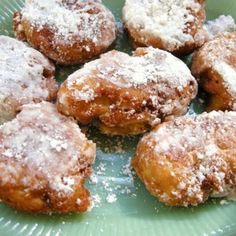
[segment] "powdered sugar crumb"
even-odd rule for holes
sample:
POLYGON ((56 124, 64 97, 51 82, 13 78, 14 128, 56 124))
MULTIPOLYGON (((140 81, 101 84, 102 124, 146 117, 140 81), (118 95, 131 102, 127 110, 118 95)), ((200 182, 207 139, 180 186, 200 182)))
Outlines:
POLYGON ((73 92, 75 93, 73 94, 76 99, 88 102, 94 100, 95 97, 94 90, 90 88, 86 88, 86 86, 80 91, 77 90, 73 92))
POLYGON ((77 198, 76 203, 78 205, 80 205, 82 201, 81 200, 80 198, 77 198))
POLYGON ((93 208, 94 207, 99 207, 101 204, 101 199, 100 195, 96 194, 94 195, 92 195, 93 208))
POLYGON ((108 203, 113 203, 117 201, 117 198, 115 194, 109 194, 106 199, 108 203))
POLYGON ((220 204, 223 205, 228 205, 230 202, 224 199, 220 201, 220 204))

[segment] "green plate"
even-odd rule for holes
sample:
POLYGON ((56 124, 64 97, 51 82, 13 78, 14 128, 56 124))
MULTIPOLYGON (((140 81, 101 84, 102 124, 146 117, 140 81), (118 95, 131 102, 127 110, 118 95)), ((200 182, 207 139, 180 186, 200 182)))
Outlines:
MULTIPOLYGON (((220 200, 211 200, 204 204, 198 207, 184 208, 177 208, 167 207, 160 203, 148 193, 138 179, 131 174, 128 168, 130 158, 133 154, 137 143, 140 137, 133 137, 125 138, 117 137, 113 138, 102 135, 95 129, 89 129, 85 128, 90 138, 96 142, 98 147, 97 152, 97 159, 94 168, 95 175, 91 180, 86 183, 96 201, 95 207, 89 212, 84 214, 58 215, 32 215, 18 212, 0 203, 0 236, 7 236, 17 235, 26 236, 38 236, 42 235, 49 236, 66 236, 64 235, 73 236, 77 235, 90 236, 109 235, 162 236, 208 236, 236 236, 236 203, 220 204, 220 200)), ((13 12, 19 9, 23 4, 23 0, 0 0, 0 34, 9 35, 13 36, 11 19, 13 12)), ((124 0, 104 0, 103 2, 112 10, 116 17, 119 30, 118 40, 114 46, 115 48, 123 51, 130 52, 131 48, 126 36, 122 31, 122 25, 120 17, 124 0)), ((207 0, 207 15, 209 19, 214 18, 221 14, 231 14, 236 19, 236 0, 207 0)), ((62 67, 58 68, 57 79, 60 82, 66 78, 67 74, 79 68, 79 66, 72 67, 62 67)), ((201 112, 205 104, 198 103, 198 98, 191 106, 190 112, 201 112)))

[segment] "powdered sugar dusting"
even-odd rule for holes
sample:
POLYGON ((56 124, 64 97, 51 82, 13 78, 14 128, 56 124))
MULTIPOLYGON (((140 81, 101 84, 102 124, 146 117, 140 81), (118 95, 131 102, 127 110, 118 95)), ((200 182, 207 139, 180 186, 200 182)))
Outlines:
POLYGON ((89 101, 94 100, 95 96, 96 97, 93 89, 89 88, 88 86, 84 86, 82 90, 80 91, 76 90, 75 92, 74 90, 74 98, 75 96, 76 100, 80 100, 88 102, 89 101))
MULTIPOLYGON (((184 117, 176 118, 173 122, 165 123, 156 132, 152 132, 151 136, 156 137, 159 141, 156 147, 156 151, 161 153, 170 151, 173 152, 177 151, 185 152, 188 150, 197 150, 200 148, 206 151, 200 155, 203 157, 209 156, 206 153, 214 155, 217 151, 217 143, 215 143, 217 140, 215 136, 217 134, 224 134, 223 139, 225 139, 229 134, 226 134, 225 131, 236 127, 233 121, 236 116, 236 112, 214 112, 202 114, 193 118, 189 117, 184 117), (222 129, 216 129, 220 125, 222 129), (170 131, 173 135, 169 136, 170 131), (171 150, 174 148, 177 150, 171 150)), ((234 134, 235 130, 231 130, 231 134, 234 134)))
POLYGON ((115 194, 108 194, 107 198, 106 199, 108 203, 113 203, 117 201, 117 198, 115 194))
MULTIPOLYGON (((50 94, 50 91, 47 87, 47 79, 44 75, 44 69, 54 73, 54 66, 49 62, 47 58, 37 51, 27 46, 23 43, 19 41, 9 37, 4 36, 0 36, 0 55, 1 53, 0 62, 0 101, 3 102, 6 98, 10 97, 16 100, 19 104, 23 104, 35 101, 45 100, 49 98, 50 94)), ((54 82, 53 90, 57 90, 56 82, 54 82)))
MULTIPOLYGON (((173 188, 172 197, 176 195, 176 199, 183 197, 183 191, 186 191, 186 199, 196 198, 198 203, 205 201, 204 184, 208 182, 208 190, 212 190, 212 195, 220 194, 226 196, 229 191, 226 191, 230 185, 231 189, 236 189, 236 177, 231 168, 232 163, 229 158, 230 155, 234 155, 235 151, 236 123, 235 125, 236 112, 212 112, 210 113, 205 113, 194 118, 186 117, 178 118, 171 122, 163 123, 157 130, 152 132, 144 138, 142 142, 146 142, 149 148, 152 148, 154 153, 158 155, 158 160, 159 165, 168 166, 169 169, 173 169, 173 176, 178 175, 179 183, 177 187, 173 188), (174 164, 178 159, 181 164, 181 168, 174 164), (229 177, 230 172, 233 176, 229 177)), ((169 201, 170 195, 160 195, 160 197, 164 202, 169 201)), ((146 159, 148 157, 144 156, 142 158, 146 159)))
POLYGON ((234 66, 230 65, 227 63, 223 61, 216 61, 213 67, 216 71, 221 77, 222 78, 226 89, 229 93, 229 94, 235 98, 236 98, 236 69, 234 66))
MULTIPOLYGON (((118 86, 123 87, 141 86, 151 82, 160 84, 160 91, 164 90, 167 87, 171 87, 181 91, 188 85, 190 81, 196 82, 195 81, 186 65, 184 63, 167 52, 149 47, 144 50, 144 55, 140 56, 136 55, 137 50, 132 57, 125 53, 116 51, 112 51, 102 55, 100 59, 87 63, 83 68, 70 75, 67 80, 68 86, 72 89, 74 84, 81 84, 92 74, 96 74, 97 77, 102 80, 106 80, 118 86)), ((93 100, 94 96, 90 96, 91 100, 93 100)), ((86 89, 84 87, 79 93, 86 89)))
POLYGON ((125 23, 128 27, 133 27, 139 31, 145 39, 145 35, 152 35, 156 37, 161 38, 166 49, 167 48, 171 51, 183 45, 187 42, 194 42, 193 36, 186 31, 188 24, 193 23, 195 19, 194 14, 200 10, 201 6, 197 1, 191 0, 170 0, 166 1, 152 0, 126 0, 125 5, 123 9, 123 16, 125 23))
POLYGON ((5 177, 1 179, 3 184, 5 182, 14 184, 17 181, 22 181, 22 186, 30 186, 30 188, 44 188, 48 181, 50 188, 61 194, 70 194, 74 192, 75 186, 83 182, 84 176, 82 170, 88 168, 93 163, 95 156, 95 145, 86 139, 85 135, 81 132, 76 123, 69 119, 59 114, 53 104, 44 102, 37 104, 24 105, 22 112, 18 114, 16 119, 1 126, 0 131, 1 142, 0 147, 1 158, 7 160, 7 162, 1 161, 1 170, 3 170, 5 177), (21 180, 20 176, 23 170, 27 173, 28 168, 38 175, 36 183, 34 177, 28 178, 27 176, 21 180), (11 178, 11 173, 14 173, 14 178, 11 178), (81 170, 81 174, 77 175, 79 170, 81 170))
MULTIPOLYGON (((99 42, 103 45, 111 44, 107 42, 106 36, 102 35, 101 31, 101 27, 113 29, 113 35, 115 38, 115 21, 113 16, 110 11, 103 6, 100 1, 87 0, 85 1, 43 0, 38 1, 36 0, 26 0, 25 5, 22 11, 23 21, 24 19, 28 20, 40 30, 46 26, 55 31, 55 41, 58 42, 70 43, 75 35, 77 37, 77 41, 88 40, 92 41, 95 45, 99 42)), ((88 47, 87 50, 91 50, 88 47)))
POLYGON ((214 39, 219 33, 229 32, 236 31, 236 25, 234 20, 232 16, 228 15, 227 16, 223 15, 220 15, 219 17, 213 20, 207 21, 205 25, 204 26, 207 31, 208 40, 214 39))

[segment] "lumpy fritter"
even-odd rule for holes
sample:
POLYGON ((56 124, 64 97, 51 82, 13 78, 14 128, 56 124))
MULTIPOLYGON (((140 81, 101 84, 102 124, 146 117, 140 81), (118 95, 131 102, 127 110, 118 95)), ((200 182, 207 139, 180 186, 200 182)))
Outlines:
POLYGON ((0 127, 0 197, 2 201, 19 210, 37 213, 57 213, 80 212, 86 211, 90 205, 90 195, 87 189, 83 185, 86 178, 90 175, 92 170, 91 166, 94 162, 96 149, 95 144, 87 139, 73 120, 58 113, 55 105, 46 102, 24 105, 21 112, 11 121, 4 124, 0 127))
POLYGON ((81 124, 97 123, 102 132, 110 134, 137 134, 142 133, 161 121, 182 115, 186 112, 191 101, 196 96, 197 90, 197 83, 191 74, 189 69, 182 61, 165 51, 150 47, 148 48, 138 48, 131 57, 128 54, 114 50, 102 55, 100 59, 88 63, 82 68, 72 74, 68 78, 61 86, 58 94, 57 107, 59 111, 68 116, 72 116, 81 124))
POLYGON ((143 46, 151 46, 165 50, 178 55, 188 54, 200 46, 205 42, 205 29, 202 27, 205 19, 205 5, 203 0, 170 0, 166 1, 152 0, 147 1, 137 0, 126 0, 123 10, 123 17, 125 28, 126 28, 133 43, 134 47, 143 46))
POLYGON ((20 12, 16 12, 14 16, 14 28, 17 38, 27 41, 34 47, 46 55, 46 56, 60 64, 74 64, 83 63, 87 60, 105 51, 112 43, 116 37, 116 32, 115 19, 110 10, 109 10, 103 5, 101 1, 91 0, 78 0, 74 1, 68 0, 26 0, 23 8, 20 12))
POLYGON ((143 138, 138 145, 136 153, 132 162, 134 168, 138 175, 152 195, 156 197, 162 202, 168 205, 175 206, 180 206, 197 205, 204 202, 210 197, 222 197, 235 198, 236 194, 236 112, 215 112, 205 113, 196 117, 181 117, 169 122, 165 122, 158 126, 143 138))
POLYGON ((222 33, 217 36, 208 42, 194 54, 193 58, 192 67, 192 72, 199 82, 201 86, 209 95, 209 100, 207 101, 209 110, 236 110, 236 32, 230 32, 226 33, 222 33))

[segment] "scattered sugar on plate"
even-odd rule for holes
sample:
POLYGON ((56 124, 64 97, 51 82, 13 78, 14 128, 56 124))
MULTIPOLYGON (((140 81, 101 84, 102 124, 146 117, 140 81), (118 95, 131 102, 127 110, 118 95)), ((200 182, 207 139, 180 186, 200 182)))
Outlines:
POLYGON ((226 205, 230 204, 230 202, 224 199, 220 201, 221 206, 222 205, 226 205))
POLYGON ((106 168, 106 163, 102 162, 96 167, 96 174, 101 175, 105 174, 106 168))
POLYGON ((113 203, 117 201, 117 197, 116 194, 108 194, 107 198, 106 199, 107 202, 109 203, 113 203))
POLYGON ((98 179, 96 175, 94 174, 93 173, 90 177, 90 183, 93 184, 97 184, 98 183, 98 179))

